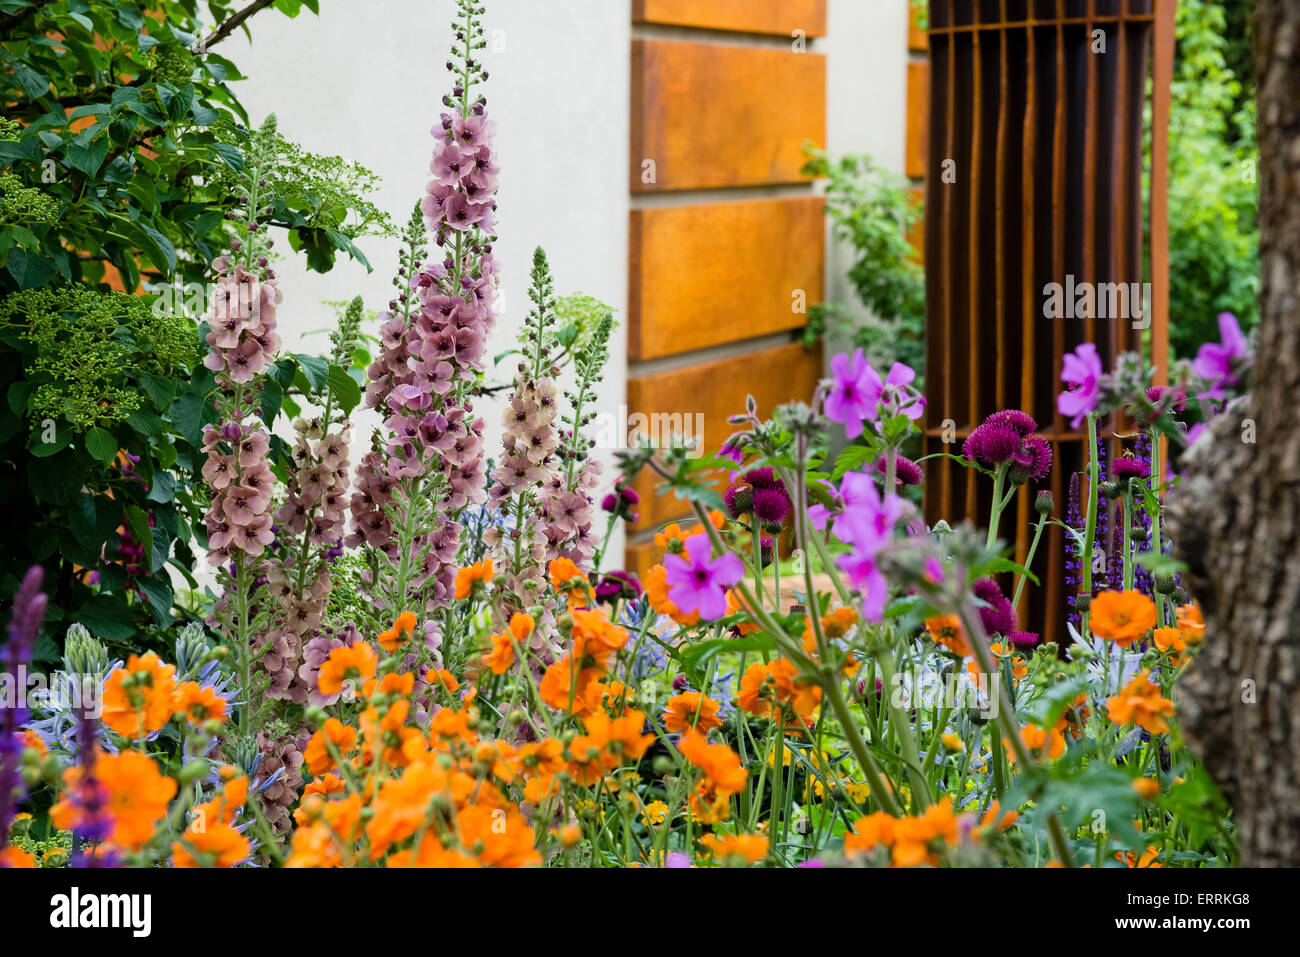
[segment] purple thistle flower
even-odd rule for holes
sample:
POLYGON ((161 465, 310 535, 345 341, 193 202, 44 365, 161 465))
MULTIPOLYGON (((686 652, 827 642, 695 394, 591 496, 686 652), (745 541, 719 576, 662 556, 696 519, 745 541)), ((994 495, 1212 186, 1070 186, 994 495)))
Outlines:
MULTIPOLYGON (((924 472, 918 464, 909 458, 896 454, 895 461, 895 490, 904 487, 918 487, 922 485, 925 479, 924 472)), ((876 462, 874 470, 883 479, 886 474, 888 465, 886 456, 881 456, 876 462)))
POLYGON ((968 460, 977 461, 988 466, 995 467, 1012 460, 1021 446, 1022 438, 1019 432, 1008 424, 987 420, 970 432, 963 445, 963 454, 968 460))
POLYGON ((630 572, 622 570, 615 570, 606 573, 597 585, 595 591, 597 601, 613 604, 616 600, 634 601, 642 595, 642 588, 637 577, 630 572))
POLYGON ((769 527, 780 527, 791 510, 792 504, 790 498, 783 487, 767 487, 754 490, 752 507, 755 518, 769 527))
POLYGON ((1150 469, 1147 463, 1139 459, 1125 456, 1116 459, 1112 464, 1111 474, 1113 478, 1122 481, 1126 481, 1130 479, 1147 479, 1150 475, 1150 469))
POLYGON ((1038 633, 1019 631, 1013 631, 1009 637, 1011 642, 1016 649, 1022 651, 1030 651, 1039 643, 1040 637, 1038 633))
POLYGON ((1003 593, 995 581, 989 577, 975 581, 973 588, 974 595, 983 603, 978 609, 984 629, 989 635, 1010 636, 1016 629, 1017 615, 1009 600, 1003 593))

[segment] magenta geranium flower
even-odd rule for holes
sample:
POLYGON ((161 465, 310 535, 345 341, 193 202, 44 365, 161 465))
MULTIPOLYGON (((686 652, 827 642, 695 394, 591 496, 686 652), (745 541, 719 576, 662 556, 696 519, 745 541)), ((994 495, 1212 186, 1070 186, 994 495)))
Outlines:
POLYGON ((1093 412, 1098 406, 1100 397, 1100 384, 1104 371, 1095 344, 1082 342, 1073 353, 1064 356, 1061 380, 1066 383, 1067 389, 1058 395, 1057 408, 1062 415, 1071 416, 1071 427, 1077 429, 1085 416, 1093 412))
POLYGON ((851 356, 844 353, 838 354, 830 360, 834 383, 824 403, 824 411, 828 418, 845 426, 847 437, 854 438, 861 435, 864 421, 874 418, 879 398, 880 379, 866 360, 863 350, 859 347, 851 356))
POLYGON ((1199 397, 1205 399, 1221 399, 1227 396, 1226 389, 1238 385, 1237 367, 1250 359, 1249 346, 1234 314, 1225 312, 1218 315, 1221 343, 1202 343, 1193 364, 1193 372, 1209 383, 1210 388, 1199 397))
POLYGON ((703 619, 717 619, 726 613, 726 590, 743 578, 744 568, 739 558, 729 552, 716 559, 711 559, 711 545, 707 534, 697 534, 686 540, 684 545, 689 561, 679 555, 671 554, 665 557, 666 581, 669 587, 668 598, 684 613, 698 612, 703 619))
POLYGON ((883 381, 872 367, 868 366, 868 378, 870 383, 867 393, 872 409, 871 420, 875 420, 882 416, 903 415, 912 420, 919 418, 923 412, 925 400, 911 385, 915 378, 915 371, 903 363, 895 362, 883 381))
POLYGON ((866 360, 863 350, 859 348, 850 355, 841 353, 832 358, 831 366, 833 377, 832 388, 825 401, 824 410, 828 418, 845 426, 849 439, 860 435, 865 421, 877 421, 882 414, 890 416, 900 414, 916 420, 922 413, 925 401, 911 385, 915 377, 914 369, 896 361, 883 381, 866 360))

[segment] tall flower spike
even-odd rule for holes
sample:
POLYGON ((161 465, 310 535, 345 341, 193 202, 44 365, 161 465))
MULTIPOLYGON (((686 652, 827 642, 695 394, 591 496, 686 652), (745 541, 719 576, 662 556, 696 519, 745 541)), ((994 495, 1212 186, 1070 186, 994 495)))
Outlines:
MULTIPOLYGON (((16 682, 20 667, 30 665, 32 652, 46 611, 48 598, 41 590, 43 571, 40 566, 33 566, 26 574, 15 596, 8 632, 8 642, 5 651, 5 669, 16 682)), ((0 849, 7 845, 9 827, 15 813, 15 797, 22 785, 19 767, 24 746, 22 727, 28 716, 25 709, 15 706, 0 708, 0 849)))

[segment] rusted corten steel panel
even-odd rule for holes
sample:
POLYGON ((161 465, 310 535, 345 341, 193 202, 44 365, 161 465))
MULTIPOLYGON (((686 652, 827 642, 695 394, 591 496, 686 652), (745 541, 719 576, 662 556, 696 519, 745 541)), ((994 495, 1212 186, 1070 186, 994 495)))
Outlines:
POLYGON ((825 107, 826 64, 824 55, 765 48, 634 38, 632 50, 630 190, 637 193, 805 182, 803 146, 806 142, 826 143, 825 107))
MULTIPOLYGON (((1020 408, 1036 418, 1054 453, 1052 476, 1037 486, 1054 492, 1057 519, 1064 519, 1070 476, 1083 466, 1085 436, 1072 430, 1054 408, 1063 356, 1084 341, 1094 342, 1108 364, 1122 351, 1143 350, 1167 373, 1167 243, 1164 171, 1172 57, 1173 0, 931 0, 929 15, 930 84, 929 149, 926 161, 927 375, 926 454, 959 451, 945 437, 961 440, 981 419, 1001 408, 1020 408), (1047 285, 1066 283, 1152 283, 1150 307, 1139 318, 1131 306, 1123 316, 1046 317, 1047 285), (1152 206, 1142 209, 1143 119, 1148 78, 1152 78, 1152 206), (1143 249, 1144 221, 1150 215, 1152 249, 1143 249)), ((1025 625, 1051 640, 1063 639, 1068 599, 1064 579, 1064 532, 1053 526, 1040 545, 1033 567, 1044 587, 1030 590, 1021 610, 1025 625)), ((946 459, 930 459, 926 506, 928 518, 988 520, 990 482, 946 459)), ((1032 535, 1034 486, 1020 492, 1001 529, 1023 561, 1032 535)))

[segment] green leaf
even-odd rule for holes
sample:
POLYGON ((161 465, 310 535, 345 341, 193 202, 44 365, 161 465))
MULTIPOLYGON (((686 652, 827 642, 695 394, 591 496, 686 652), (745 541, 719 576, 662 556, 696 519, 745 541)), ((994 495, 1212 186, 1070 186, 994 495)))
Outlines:
POLYGON ((95 139, 88 145, 82 146, 75 143, 69 146, 65 152, 64 163, 68 166, 80 172, 88 178, 92 177, 97 173, 107 154, 109 145, 107 137, 101 136, 95 139))
POLYGON ((110 464, 116 457, 118 450, 118 443, 111 433, 96 426, 86 433, 84 440, 86 450, 97 460, 105 464, 110 464))
POLYGON ((224 143, 213 143, 212 148, 229 168, 236 172, 242 172, 245 164, 243 154, 238 147, 224 143))
POLYGON ((153 534, 148 522, 148 517, 144 510, 137 506, 129 506, 126 511, 127 517, 127 524, 134 539, 144 548, 146 565, 152 562, 153 538, 153 534))
POLYGON ((147 598, 156 623, 160 626, 164 626, 169 623, 171 616, 171 609, 174 599, 173 591, 169 583, 160 578, 154 577, 136 579, 136 584, 147 598))
POLYGON ((187 393, 173 402, 169 410, 169 415, 173 424, 181 435, 195 447, 201 445, 205 413, 203 396, 197 393, 187 393))
POLYGON ((679 656, 684 667, 693 672, 699 672, 708 661, 719 655, 732 652, 772 651, 776 649, 775 639, 765 633, 759 632, 740 639, 712 639, 688 645, 680 651, 679 656))
POLYGON ((325 358, 300 354, 293 355, 303 372, 313 392, 320 392, 327 386, 329 374, 329 364, 325 358))
POLYGON ((173 501, 176 485, 176 477, 169 472, 159 471, 154 474, 153 481, 149 493, 146 497, 148 501, 164 504, 173 501))
POLYGON ((101 593, 83 604, 74 617, 98 638, 110 641, 123 641, 133 636, 137 631, 134 614, 121 598, 101 593))
POLYGON ((989 562, 986 567, 986 571, 991 574, 998 573, 1013 573, 1027 577, 1033 584, 1038 585, 1040 580, 1028 569, 1022 565, 1004 557, 998 557, 989 562))
POLYGON ((272 427, 275 419, 281 410, 284 398, 282 386, 273 378, 268 376, 264 381, 260 400, 261 406, 261 417, 268 428, 272 427))
POLYGON ((328 373, 328 384, 331 393, 345 415, 350 413, 360 403, 362 396, 360 388, 347 371, 338 365, 330 365, 328 373))
POLYGON ((141 237, 140 246, 149 256, 157 268, 168 277, 175 271, 177 260, 177 254, 170 241, 162 233, 143 222, 135 223, 136 231, 141 237))
POLYGON ((7 269, 21 290, 36 288, 46 284, 56 271, 55 262, 49 257, 17 247, 12 252, 7 269))

